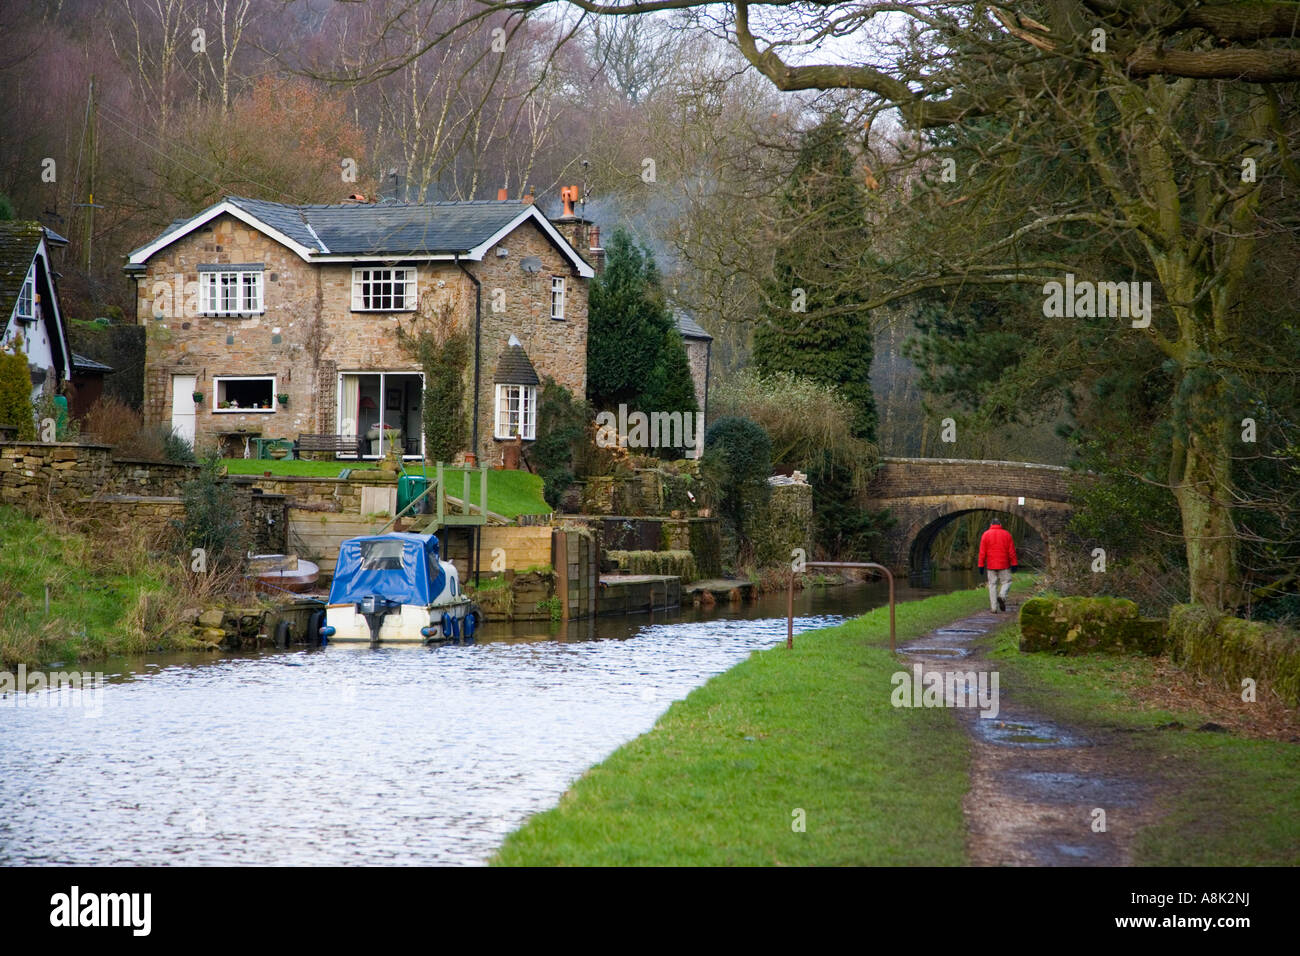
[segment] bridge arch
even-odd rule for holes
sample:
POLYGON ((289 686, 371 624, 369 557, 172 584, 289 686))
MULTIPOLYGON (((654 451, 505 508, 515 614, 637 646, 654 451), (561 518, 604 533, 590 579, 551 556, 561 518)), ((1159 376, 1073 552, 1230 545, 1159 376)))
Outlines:
MULTIPOLYGON (((1046 566, 1049 562, 1048 550, 1050 537, 1041 530, 1033 519, 1010 511, 979 509, 955 509, 939 515, 912 534, 907 563, 908 574, 927 574, 932 571, 932 554, 935 541, 948 526, 963 516, 975 514, 1001 518, 1002 522, 1013 534, 1020 564, 1027 567, 1046 566)), ((971 546, 969 569, 975 569, 979 536, 988 527, 986 521, 976 530, 976 537, 971 546)))
POLYGON ((1067 468, 1034 463, 979 460, 885 458, 871 481, 869 492, 873 507, 888 509, 895 523, 885 536, 885 553, 878 557, 897 573, 910 573, 919 548, 927 549, 939 530, 959 515, 976 511, 1000 512, 1022 518, 1042 539, 1047 567, 1054 567, 1060 542, 1072 512, 1068 482, 1071 472, 1067 468))

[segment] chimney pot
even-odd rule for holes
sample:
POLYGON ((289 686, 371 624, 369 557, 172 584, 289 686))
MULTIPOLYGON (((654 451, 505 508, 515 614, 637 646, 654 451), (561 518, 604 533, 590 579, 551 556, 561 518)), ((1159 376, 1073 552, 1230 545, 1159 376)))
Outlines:
POLYGON ((574 205, 579 200, 579 189, 576 185, 566 186, 561 188, 561 196, 563 203, 562 217, 571 218, 575 216, 574 205))
POLYGON ((497 197, 498 201, 504 201, 508 200, 508 188, 500 188, 497 193, 497 197))
POLYGON ((522 200, 523 204, 533 204, 535 198, 533 192, 532 187, 528 186, 522 200))

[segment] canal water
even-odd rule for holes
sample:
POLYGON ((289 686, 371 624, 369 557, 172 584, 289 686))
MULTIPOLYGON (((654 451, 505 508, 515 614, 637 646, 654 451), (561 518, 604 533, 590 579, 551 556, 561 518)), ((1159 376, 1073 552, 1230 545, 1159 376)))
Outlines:
MULTIPOLYGON (((217 655, 160 655, 101 663, 106 683, 94 706, 48 706, 50 694, 0 696, 0 864, 169 865, 481 864, 531 814, 550 807, 583 771, 652 726, 670 703, 760 649, 785 641, 785 594, 770 594, 741 606, 573 622, 566 627, 488 625, 475 645, 371 650, 347 647, 217 655)), ((796 597, 796 631, 828 626, 886 602, 883 583, 803 590, 796 597)), ((900 601, 976 584, 972 574, 938 573, 928 589, 899 587, 900 601)))

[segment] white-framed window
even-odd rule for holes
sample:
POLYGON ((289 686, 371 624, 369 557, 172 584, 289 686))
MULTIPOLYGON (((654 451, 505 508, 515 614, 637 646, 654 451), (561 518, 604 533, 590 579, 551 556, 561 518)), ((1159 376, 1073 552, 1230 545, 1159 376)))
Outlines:
POLYGON ((274 413, 277 407, 276 380, 274 376, 213 376, 214 397, 211 411, 215 413, 274 413))
POLYGON ((563 320, 565 316, 565 278, 561 276, 551 276, 551 319, 556 320, 563 320))
POLYGON ((14 312, 15 317, 21 321, 35 321, 35 299, 33 278, 29 275, 21 288, 14 312))
POLYGON ((417 270, 413 267, 401 268, 353 268, 352 311, 413 311, 417 304, 417 270))
POLYGON ((535 440, 537 395, 537 387, 530 385, 519 385, 497 384, 496 389, 496 411, 494 435, 499 439, 511 439, 519 435, 528 440, 535 440))
POLYGON ((220 315, 244 315, 259 314, 264 311, 263 298, 263 270, 261 265, 230 267, 199 267, 200 311, 205 314, 220 315))

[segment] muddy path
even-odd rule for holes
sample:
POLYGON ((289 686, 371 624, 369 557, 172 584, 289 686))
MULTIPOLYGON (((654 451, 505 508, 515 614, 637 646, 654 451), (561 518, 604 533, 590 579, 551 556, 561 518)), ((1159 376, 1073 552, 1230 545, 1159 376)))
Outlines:
POLYGON ((920 663, 924 675, 932 671, 973 673, 991 689, 993 672, 997 672, 997 715, 983 718, 977 707, 957 707, 955 712, 972 741, 971 787, 963 806, 968 831, 967 848, 972 865, 1087 866, 1130 865, 1135 834, 1156 818, 1155 804, 1161 785, 1149 767, 1150 755, 1135 752, 1122 732, 1101 729, 1081 729, 1053 721, 1017 702, 1017 681, 986 658, 978 642, 1015 620, 1019 605, 1010 603, 1006 614, 984 612, 950 624, 899 646, 909 668, 920 663))

